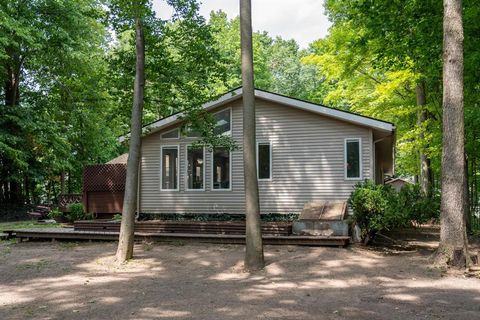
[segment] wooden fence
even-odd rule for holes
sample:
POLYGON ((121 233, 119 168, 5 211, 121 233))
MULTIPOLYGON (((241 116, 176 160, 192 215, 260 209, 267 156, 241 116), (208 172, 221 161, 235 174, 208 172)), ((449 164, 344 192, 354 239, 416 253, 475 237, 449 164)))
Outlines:
POLYGON ((66 212, 68 208, 67 207, 71 204, 82 203, 82 194, 60 194, 58 198, 58 206, 60 211, 65 212, 66 212))
POLYGON ((105 218, 111 217, 116 213, 120 213, 122 210, 126 176, 126 164, 111 164, 89 165, 84 168, 83 177, 83 193, 85 210, 90 213, 95 213, 98 217, 105 218))

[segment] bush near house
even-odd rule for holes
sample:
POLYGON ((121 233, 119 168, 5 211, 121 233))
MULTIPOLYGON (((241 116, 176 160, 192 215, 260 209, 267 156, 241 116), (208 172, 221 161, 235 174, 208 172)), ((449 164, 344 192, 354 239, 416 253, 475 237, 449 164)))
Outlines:
POLYGON ((378 232, 397 227, 404 227, 419 224, 438 219, 440 210, 440 205, 439 196, 435 195, 430 198, 425 196, 418 185, 405 185, 398 194, 389 185, 378 185, 370 181, 364 181, 356 185, 349 199, 349 204, 353 211, 352 222, 359 227, 361 232, 360 236, 363 244, 369 244, 378 232))
POLYGON ((88 220, 93 219, 93 215, 84 212, 82 203, 74 203, 76 204, 71 204, 67 206, 67 212, 65 213, 69 221, 74 222, 72 221, 81 220, 88 220))

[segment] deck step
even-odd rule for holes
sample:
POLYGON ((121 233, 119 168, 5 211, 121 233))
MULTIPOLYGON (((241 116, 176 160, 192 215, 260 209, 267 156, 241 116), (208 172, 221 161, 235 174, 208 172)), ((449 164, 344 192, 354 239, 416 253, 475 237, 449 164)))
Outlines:
MULTIPOLYGON (((118 240, 119 233, 110 231, 77 231, 73 229, 63 228, 54 228, 50 229, 24 229, 14 230, 16 236, 20 242, 24 239, 57 239, 80 240, 118 240)), ((170 241, 188 241, 206 243, 239 244, 245 244, 245 235, 223 234, 204 234, 182 233, 158 233, 136 232, 134 237, 138 240, 170 241)), ((282 236, 262 235, 264 244, 279 245, 297 245, 320 246, 332 246, 343 247, 349 244, 349 237, 341 236, 282 236)))
MULTIPOLYGON (((245 234, 245 222, 223 221, 207 221, 203 222, 195 221, 147 221, 135 223, 135 232, 167 233, 187 233, 210 234, 245 234)), ((75 221, 74 228, 77 231, 113 231, 118 232, 120 229, 120 222, 93 220, 91 221, 75 221)), ((289 236, 292 232, 292 225, 288 222, 264 222, 261 226, 263 235, 282 235, 289 236)))

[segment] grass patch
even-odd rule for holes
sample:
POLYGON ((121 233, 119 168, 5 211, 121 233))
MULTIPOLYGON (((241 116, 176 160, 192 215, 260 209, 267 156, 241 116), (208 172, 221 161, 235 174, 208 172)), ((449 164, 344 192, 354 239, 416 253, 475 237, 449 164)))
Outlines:
POLYGON ((56 223, 39 223, 35 221, 31 220, 26 220, 28 221, 24 221, 8 222, 0 223, 0 232, 2 232, 5 230, 25 229, 36 228, 57 228, 62 226, 62 224, 56 223))

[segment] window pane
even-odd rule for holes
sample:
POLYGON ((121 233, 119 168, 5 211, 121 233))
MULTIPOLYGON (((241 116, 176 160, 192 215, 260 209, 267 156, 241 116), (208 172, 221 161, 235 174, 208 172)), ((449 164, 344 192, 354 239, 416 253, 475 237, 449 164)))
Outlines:
POLYGON ((164 139, 178 139, 179 137, 179 130, 177 129, 175 129, 169 132, 164 133, 161 137, 164 139))
POLYGON ((258 178, 261 179, 270 179, 270 156, 271 158, 270 150, 270 144, 268 143, 259 143, 257 153, 258 151, 258 178))
POLYGON ((196 148, 188 147, 187 152, 187 189, 203 189, 204 187, 203 181, 204 173, 204 165, 203 152, 203 148, 196 148))
POLYGON ((178 187, 177 183, 178 171, 178 149, 175 147, 166 147, 162 149, 162 189, 177 189, 178 187))
POLYGON ((352 140, 348 141, 347 139, 346 161, 347 159, 346 167, 347 165, 347 177, 350 178, 360 178, 360 144, 358 140, 352 140))
POLYGON ((217 122, 214 132, 216 134, 222 134, 230 131, 231 130, 230 117, 230 109, 226 109, 226 110, 220 112, 213 115, 214 118, 217 122))
POLYGON ((215 149, 213 152, 213 189, 230 189, 230 154, 229 150, 223 148, 221 149, 215 149))
POLYGON ((189 126, 188 125, 185 129, 185 135, 188 137, 199 137, 202 135, 199 132, 195 131, 189 126))

